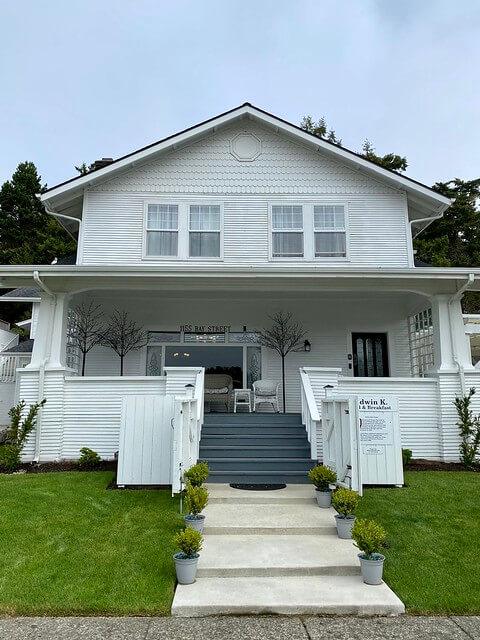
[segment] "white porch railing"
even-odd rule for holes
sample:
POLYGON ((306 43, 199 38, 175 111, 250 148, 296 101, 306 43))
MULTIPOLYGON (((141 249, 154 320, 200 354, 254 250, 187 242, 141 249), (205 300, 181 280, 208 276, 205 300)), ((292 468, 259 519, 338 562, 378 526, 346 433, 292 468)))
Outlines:
POLYGON ((0 357, 0 382, 7 383, 15 382, 17 378, 17 369, 25 367, 30 361, 31 357, 30 353, 27 355, 5 355, 0 357))
POLYGON ((308 440, 311 448, 311 459, 317 459, 317 433, 320 422, 320 416, 309 377, 304 369, 300 369, 301 387, 301 406, 302 422, 306 428, 308 440))
POLYGON ((179 493, 183 487, 183 474, 198 461, 201 432, 203 423, 204 369, 200 368, 196 375, 193 397, 176 397, 174 416, 172 423, 172 455, 171 476, 172 494, 179 493))

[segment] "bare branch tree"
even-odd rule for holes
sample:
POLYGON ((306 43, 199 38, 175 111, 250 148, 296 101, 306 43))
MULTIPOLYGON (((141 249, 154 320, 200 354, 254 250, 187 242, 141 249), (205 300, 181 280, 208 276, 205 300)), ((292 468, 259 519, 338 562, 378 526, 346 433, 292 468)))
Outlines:
POLYGON ((110 317, 103 337, 101 343, 112 348, 120 358, 120 375, 123 376, 124 364, 124 358, 130 351, 137 350, 145 346, 147 341, 146 332, 133 321, 129 316, 127 312, 115 310, 110 317))
POLYGON ((103 324, 104 313, 100 304, 96 304, 92 301, 88 302, 84 301, 73 309, 74 315, 73 322, 70 328, 69 339, 72 345, 78 349, 82 355, 81 371, 81 375, 84 376, 85 370, 86 357, 88 353, 95 345, 99 344, 103 336, 104 331, 103 324))
POLYGON ((256 339, 257 343, 273 350, 277 352, 281 358, 282 374, 283 408, 283 412, 286 413, 285 382, 285 358, 290 352, 299 350, 306 335, 306 332, 300 324, 293 320, 292 314, 280 311, 268 317, 272 320, 272 326, 269 328, 265 328, 258 332, 256 339))

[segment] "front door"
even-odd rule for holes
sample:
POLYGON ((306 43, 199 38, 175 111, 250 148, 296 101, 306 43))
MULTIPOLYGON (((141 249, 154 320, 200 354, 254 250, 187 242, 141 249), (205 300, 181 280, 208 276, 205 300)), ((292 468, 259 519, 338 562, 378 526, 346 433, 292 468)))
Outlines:
POLYGON ((389 371, 387 337, 387 333, 352 333, 353 359, 354 377, 389 377, 389 371))

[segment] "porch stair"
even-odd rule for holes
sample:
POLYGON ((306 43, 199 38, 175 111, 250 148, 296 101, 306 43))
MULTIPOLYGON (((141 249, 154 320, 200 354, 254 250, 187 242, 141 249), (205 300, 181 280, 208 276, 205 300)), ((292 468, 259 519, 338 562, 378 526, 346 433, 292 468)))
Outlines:
POLYGON ((209 481, 215 483, 271 484, 290 483, 305 483, 307 473, 315 464, 310 455, 310 447, 300 414, 246 413, 214 414, 205 414, 200 445, 200 459, 208 462, 210 470, 209 481))
POLYGON ((210 500, 205 512, 204 542, 198 565, 197 581, 191 585, 177 585, 172 608, 172 615, 190 617, 214 615, 279 614, 397 615, 404 612, 404 605, 385 583, 377 586, 364 585, 361 577, 357 552, 351 541, 338 539, 334 525, 334 510, 317 508, 312 485, 293 484, 276 491, 242 491, 220 484, 209 484, 210 500))

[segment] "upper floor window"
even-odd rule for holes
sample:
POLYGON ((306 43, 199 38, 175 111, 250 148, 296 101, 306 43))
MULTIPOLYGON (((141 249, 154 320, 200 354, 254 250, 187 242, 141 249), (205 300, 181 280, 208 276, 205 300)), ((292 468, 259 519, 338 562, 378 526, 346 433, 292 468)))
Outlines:
POLYGON ((346 238, 345 211, 343 205, 316 205, 314 208, 314 231, 315 257, 346 257, 346 238))
POLYGON ((189 216, 189 253, 190 257, 220 257, 220 205, 191 205, 189 216))
POLYGON ((178 205, 160 204, 148 204, 146 234, 147 234, 146 245, 146 250, 147 256, 178 256, 178 205))
POLYGON ((303 210, 301 205, 274 205, 272 208, 272 253, 273 257, 303 257, 304 253, 303 218, 303 210))

